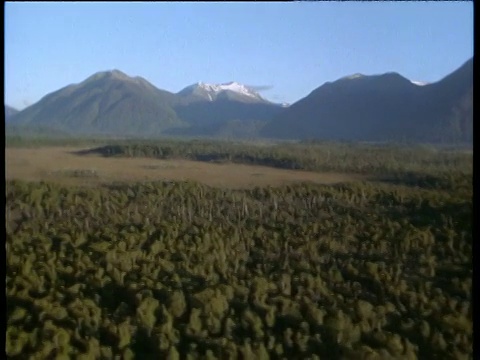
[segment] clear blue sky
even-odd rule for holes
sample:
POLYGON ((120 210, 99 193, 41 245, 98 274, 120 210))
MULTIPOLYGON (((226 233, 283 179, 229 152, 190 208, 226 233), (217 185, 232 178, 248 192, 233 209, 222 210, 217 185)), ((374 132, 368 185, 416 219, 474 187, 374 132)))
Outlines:
POLYGON ((473 2, 316 2, 174 3, 34 3, 25 3, 5 3, 5 103, 20 109, 38 101, 47 94, 70 84, 80 82, 97 71, 118 69, 132 76, 142 76, 159 88, 175 92, 195 82, 222 83, 234 80, 247 85, 272 87, 261 94, 272 101, 293 103, 324 83, 357 72, 367 75, 395 71, 410 79, 431 82, 437 81, 460 66, 473 55, 473 2))

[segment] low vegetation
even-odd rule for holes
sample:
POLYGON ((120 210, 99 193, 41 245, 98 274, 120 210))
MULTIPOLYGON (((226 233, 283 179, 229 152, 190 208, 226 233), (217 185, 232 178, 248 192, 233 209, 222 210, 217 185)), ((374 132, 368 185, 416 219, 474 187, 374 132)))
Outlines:
POLYGON ((6 181, 6 282, 7 316, 6 351, 8 358, 107 359, 118 357, 129 359, 430 359, 472 359, 472 202, 471 155, 430 149, 364 148, 355 151, 350 145, 286 145, 280 149, 204 143, 184 143, 165 152, 166 146, 124 145, 101 149, 109 155, 152 156, 196 156, 226 149, 221 161, 251 158, 253 163, 285 157, 307 170, 345 169, 389 175, 389 182, 360 182, 332 185, 300 184, 239 190, 218 189, 191 182, 152 182, 91 187, 65 186, 44 182, 6 181), (328 154, 332 158, 314 157, 314 152, 328 154))

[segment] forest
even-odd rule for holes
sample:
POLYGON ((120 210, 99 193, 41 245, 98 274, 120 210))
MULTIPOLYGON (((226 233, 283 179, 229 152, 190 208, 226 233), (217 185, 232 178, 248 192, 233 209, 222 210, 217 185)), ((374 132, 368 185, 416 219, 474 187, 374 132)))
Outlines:
POLYGON ((304 183, 242 189, 215 188, 191 181, 161 181, 134 183, 113 183, 95 187, 71 186, 41 181, 7 180, 6 185, 6 353, 9 359, 391 359, 473 359, 472 280, 472 154, 451 149, 439 149, 429 145, 414 146, 337 143, 254 145, 223 142, 169 140, 154 142, 112 141, 84 151, 109 156, 147 157, 245 163, 320 172, 339 171, 372 175, 370 180, 328 185, 304 183))

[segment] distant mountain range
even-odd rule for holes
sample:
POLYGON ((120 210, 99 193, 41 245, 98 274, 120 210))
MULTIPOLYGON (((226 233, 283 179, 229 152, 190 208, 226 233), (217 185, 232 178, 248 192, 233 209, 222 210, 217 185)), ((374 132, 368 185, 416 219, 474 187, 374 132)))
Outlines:
POLYGON ((76 135, 103 135, 152 137, 163 135, 251 137, 262 137, 278 139, 313 139, 379 141, 471 142, 473 135, 473 58, 460 68, 436 83, 428 84, 409 80, 396 73, 369 76, 355 74, 321 86, 304 98, 289 106, 273 103, 265 99, 257 92, 247 86, 234 82, 218 84, 195 83, 176 93, 159 89, 141 77, 131 77, 118 70, 99 72, 80 83, 67 86, 46 96, 36 103, 19 112, 5 105, 6 132, 39 128, 76 135))
POLYGON ((131 77, 118 70, 97 73, 78 84, 70 85, 46 96, 37 103, 10 117, 14 126, 26 128, 33 126, 55 129, 79 135, 102 135, 143 136, 150 137, 165 134, 190 135, 214 135, 223 126, 227 126, 243 121, 250 124, 259 121, 264 123, 278 113, 283 107, 265 100, 257 93, 240 84, 234 82, 220 85, 209 85, 201 83, 189 86, 176 94, 159 89, 141 77, 131 77))

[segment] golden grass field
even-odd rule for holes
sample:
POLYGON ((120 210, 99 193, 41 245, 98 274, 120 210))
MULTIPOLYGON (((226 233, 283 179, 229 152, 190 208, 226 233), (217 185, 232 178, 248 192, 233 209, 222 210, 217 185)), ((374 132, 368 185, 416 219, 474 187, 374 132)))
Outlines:
POLYGON ((210 186, 234 188, 247 188, 257 186, 275 186, 295 182, 334 183, 358 180, 363 178, 359 175, 335 173, 319 173, 304 171, 278 169, 269 167, 238 164, 219 164, 185 160, 163 160, 148 158, 109 158, 98 155, 78 155, 73 153, 86 148, 72 147, 41 147, 39 148, 6 148, 5 152, 6 168, 6 180, 19 179, 31 181, 52 181, 64 184, 79 185, 96 185, 117 182, 134 182, 164 180, 193 180, 210 186), (80 175, 74 175, 74 171, 94 171, 96 176, 80 175))

